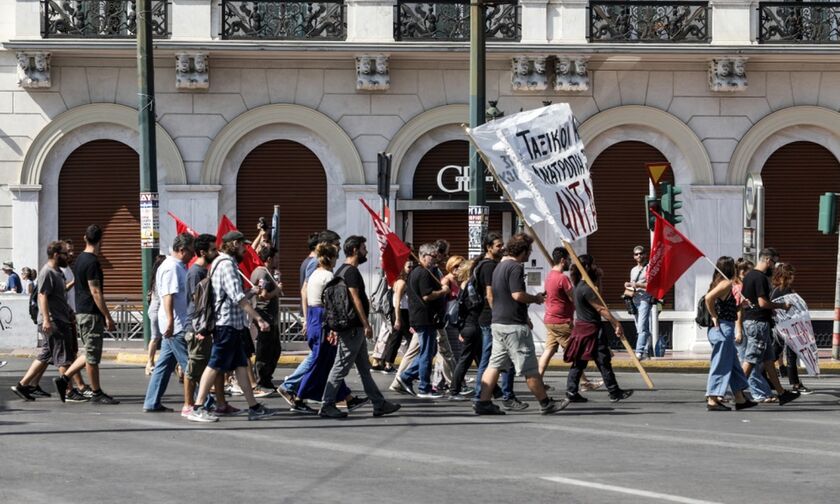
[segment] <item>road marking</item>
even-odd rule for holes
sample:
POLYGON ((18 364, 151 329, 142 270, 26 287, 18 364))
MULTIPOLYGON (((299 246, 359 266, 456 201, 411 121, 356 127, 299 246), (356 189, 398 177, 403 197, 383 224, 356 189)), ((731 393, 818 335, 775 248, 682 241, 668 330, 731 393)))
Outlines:
POLYGON ((549 476, 539 478, 547 481, 613 492, 660 500, 685 504, 721 504, 717 502, 690 498, 677 495, 654 492, 626 487, 605 484, 589 481, 568 478, 557 476, 549 476))

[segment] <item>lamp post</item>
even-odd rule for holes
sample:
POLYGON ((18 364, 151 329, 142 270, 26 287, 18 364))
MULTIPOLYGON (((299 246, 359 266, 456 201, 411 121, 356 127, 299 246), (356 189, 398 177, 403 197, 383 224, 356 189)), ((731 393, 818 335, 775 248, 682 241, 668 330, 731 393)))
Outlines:
MULTIPOLYGON (((151 0, 137 0, 137 67, 139 103, 138 121, 140 140, 139 159, 140 163, 140 214, 142 273, 143 294, 147 293, 150 287, 150 277, 154 259, 159 254, 159 199, 157 183, 156 156, 154 83, 151 0)), ((143 295, 143 340, 148 344, 150 340, 150 321, 148 315, 148 297, 143 295)))
MULTIPOLYGON (((485 11, 483 2, 479 0, 473 0, 470 5, 470 127, 475 128, 485 122, 485 104, 486 96, 485 79, 486 75, 485 66, 486 62, 485 49, 485 11)), ((468 211, 469 253, 470 259, 482 255, 482 240, 487 231, 489 216, 489 209, 486 205, 486 198, 484 189, 485 167, 474 146, 470 143, 469 154, 469 206, 468 211)))

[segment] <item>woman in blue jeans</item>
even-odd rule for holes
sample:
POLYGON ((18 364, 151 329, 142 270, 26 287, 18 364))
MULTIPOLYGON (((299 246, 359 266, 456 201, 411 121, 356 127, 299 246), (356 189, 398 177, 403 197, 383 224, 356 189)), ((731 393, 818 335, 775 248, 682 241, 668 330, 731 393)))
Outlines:
POLYGON ((745 398, 743 391, 750 387, 740 364, 735 344, 735 326, 740 316, 741 311, 732 290, 732 280, 735 276, 735 260, 725 255, 718 259, 713 279, 704 299, 713 324, 708 330, 708 337, 712 350, 706 397, 708 411, 730 411, 731 408, 721 403, 721 399, 730 388, 735 396, 737 410, 753 407, 758 404, 745 398))

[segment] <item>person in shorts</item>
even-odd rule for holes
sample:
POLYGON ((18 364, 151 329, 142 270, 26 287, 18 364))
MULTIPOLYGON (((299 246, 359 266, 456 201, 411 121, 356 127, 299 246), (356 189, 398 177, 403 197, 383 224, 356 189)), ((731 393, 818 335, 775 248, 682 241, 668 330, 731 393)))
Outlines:
POLYGON ((38 289, 38 312, 37 321, 39 337, 37 356, 22 379, 10 389, 20 398, 29 401, 35 400, 33 383, 39 378, 49 365, 58 366, 62 375, 76 359, 75 346, 74 315, 67 301, 64 276, 61 271, 61 267, 67 267, 68 253, 66 242, 54 241, 49 244, 46 251, 48 260, 39 274, 36 288, 38 289))
POLYGON ((493 271, 492 284, 492 294, 493 300, 491 326, 493 342, 488 366, 481 378, 481 394, 478 402, 474 404, 475 414, 505 414, 499 407, 493 404, 491 399, 501 371, 513 368, 517 375, 524 375, 529 388, 539 402, 541 414, 550 414, 563 409, 570 403, 566 398, 556 402, 547 395, 540 372, 528 317, 528 304, 544 304, 544 294, 533 295, 526 292, 524 263, 529 260, 534 239, 525 233, 512 235, 506 245, 507 254, 493 271))

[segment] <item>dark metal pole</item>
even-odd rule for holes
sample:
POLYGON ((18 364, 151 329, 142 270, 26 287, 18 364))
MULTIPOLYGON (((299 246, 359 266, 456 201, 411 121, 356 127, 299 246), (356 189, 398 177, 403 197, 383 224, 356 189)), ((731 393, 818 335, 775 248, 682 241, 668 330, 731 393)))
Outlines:
POLYGON ((151 0, 137 0, 137 60, 139 100, 138 122, 140 142, 139 156, 140 166, 140 206, 143 300, 143 331, 144 341, 148 344, 150 340, 150 321, 148 315, 148 298, 145 294, 149 291, 154 257, 159 254, 159 200, 157 182, 156 139, 155 132, 156 121, 154 103, 154 77, 151 20, 151 0))
MULTIPOLYGON (((485 90, 486 65, 485 42, 485 7, 482 0, 472 0, 470 7, 470 127, 473 128, 485 123, 486 88, 485 90)), ((485 166, 471 143, 469 153, 469 207, 468 211, 469 225, 469 256, 473 258, 482 254, 482 240, 487 231, 487 227, 489 219, 489 207, 487 207, 484 188, 485 166)))

